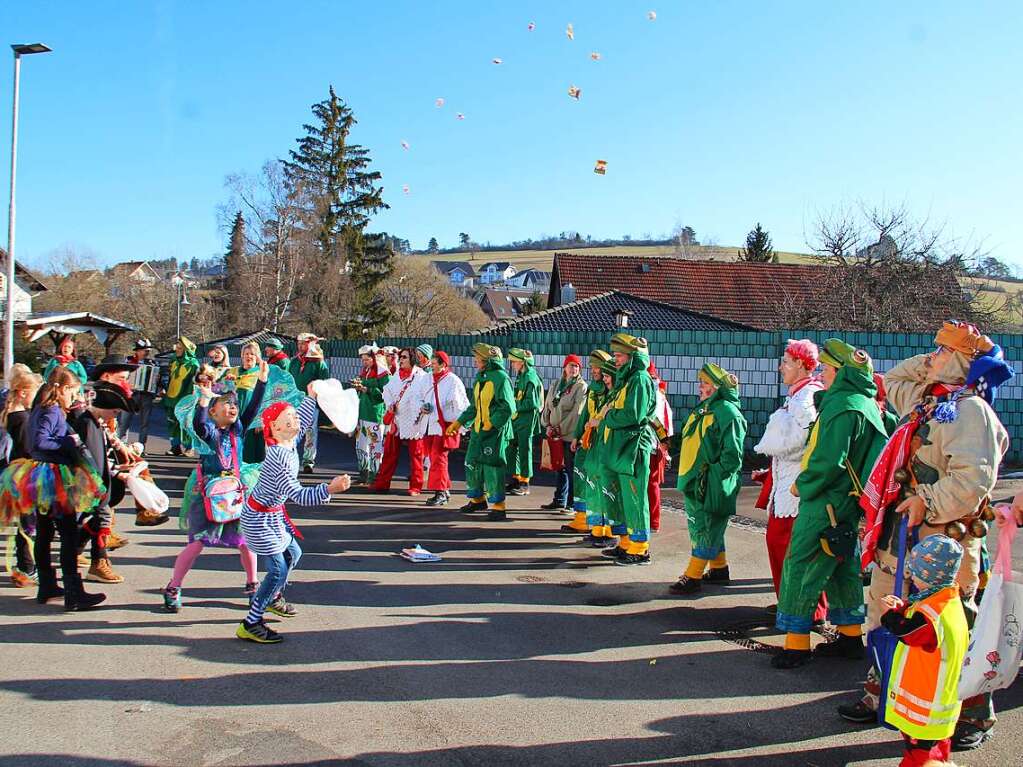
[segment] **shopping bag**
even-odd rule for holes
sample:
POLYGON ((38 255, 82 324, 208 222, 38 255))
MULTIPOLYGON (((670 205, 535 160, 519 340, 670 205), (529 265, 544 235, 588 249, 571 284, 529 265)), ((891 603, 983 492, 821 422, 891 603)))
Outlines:
POLYGON ((564 448, 562 440, 558 438, 545 438, 541 444, 541 470, 554 471, 560 471, 564 466, 564 448))
POLYGON ((128 489, 132 494, 136 502, 144 509, 164 514, 169 508, 169 497, 156 484, 135 474, 129 474, 125 482, 128 489))
POLYGON ((352 434, 358 424, 358 392, 354 389, 345 389, 338 379, 314 380, 313 386, 317 396, 317 402, 319 407, 339 432, 346 434, 352 434))
POLYGON ((1002 504, 995 511, 1007 517, 1007 522, 999 531, 998 552, 989 581, 985 589, 973 628, 959 683, 959 699, 963 700, 978 695, 1009 687, 1017 676, 1023 656, 1023 645, 1021 633, 1023 626, 1023 584, 1012 580, 1012 545, 1017 529, 1008 506, 1002 504))
MULTIPOLYGON (((882 625, 867 632, 867 647, 868 653, 878 673, 881 691, 877 713, 878 723, 890 729, 897 729, 886 722, 886 706, 893 659, 899 639, 882 625)), ((908 515, 903 514, 899 524, 899 531, 897 568, 893 593, 901 598, 903 590, 907 535, 908 515)))

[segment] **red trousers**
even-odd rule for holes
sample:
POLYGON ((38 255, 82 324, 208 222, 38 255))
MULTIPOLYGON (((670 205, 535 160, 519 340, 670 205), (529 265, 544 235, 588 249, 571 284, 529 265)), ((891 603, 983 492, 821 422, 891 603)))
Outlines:
MULTIPOLYGON (((778 518, 771 513, 769 517, 766 534, 766 542, 776 595, 780 594, 780 587, 784 561, 791 541, 792 530, 796 517, 778 518)), ((827 602, 826 595, 822 594, 816 610, 813 617, 814 621, 824 620, 827 615, 827 602)))
POLYGON ((665 453, 658 447, 651 453, 650 462, 650 475, 647 488, 650 522, 650 529, 657 532, 660 527, 661 505, 661 485, 665 478, 666 468, 665 453))
MULTIPOLYGON (((423 470, 424 448, 422 439, 399 439, 394 432, 389 432, 385 440, 383 457, 374 484, 374 489, 383 490, 389 489, 392 477, 396 468, 401 445, 407 446, 410 461, 409 484, 409 491, 421 492, 423 484, 423 470)), ((431 476, 433 471, 431 466, 431 476)))
POLYGON ((448 459, 450 450, 444 447, 445 436, 441 435, 428 435, 423 438, 425 451, 430 461, 430 468, 427 489, 435 491, 450 491, 451 482, 448 470, 448 459))

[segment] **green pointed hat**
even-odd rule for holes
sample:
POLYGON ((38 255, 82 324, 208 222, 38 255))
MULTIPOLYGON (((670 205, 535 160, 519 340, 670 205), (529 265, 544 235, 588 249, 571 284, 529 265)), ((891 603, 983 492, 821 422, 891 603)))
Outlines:
POLYGON ((620 332, 613 335, 610 342, 610 347, 613 352, 627 354, 631 354, 637 351, 647 349, 647 344, 646 339, 623 332, 620 332))
POLYGON ((510 348, 508 354, 509 359, 515 359, 525 363, 533 364, 534 359, 533 355, 531 351, 519 348, 510 348))
POLYGON ((611 355, 607 352, 601 349, 594 349, 589 356, 589 363, 591 367, 601 367, 603 363, 611 360, 611 355))
POLYGON ((705 382, 713 385, 719 388, 723 387, 728 388, 737 388, 739 383, 737 376, 714 363, 708 362, 702 366, 698 373, 698 377, 705 382))

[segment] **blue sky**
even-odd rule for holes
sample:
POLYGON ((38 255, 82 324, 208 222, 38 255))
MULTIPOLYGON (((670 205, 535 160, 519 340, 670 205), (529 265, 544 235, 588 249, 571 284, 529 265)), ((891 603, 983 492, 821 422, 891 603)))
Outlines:
MULTIPOLYGON (((43 41, 56 52, 23 60, 18 189, 18 258, 33 264, 66 243, 90 249, 105 263, 151 257, 205 258, 224 251, 215 209, 225 200, 224 177, 286 154, 330 82, 358 115, 354 139, 370 149, 391 206, 373 224, 424 247, 432 235, 447 247, 465 230, 479 241, 502 242, 570 229, 601 237, 668 233, 679 221, 723 245, 739 244, 757 220, 770 231, 778 249, 805 250, 805 233, 817 211, 862 200, 904 202, 918 215, 947 222, 954 235, 982 237, 998 257, 1023 264, 1011 222, 1019 218, 1023 124, 1019 87, 1023 4, 1016 2, 623 2, 424 3, 420 2, 35 2, 0 6, 4 43, 43 41), (591 172, 597 158, 609 161, 606 177, 591 172), (578 103, 565 93, 572 83, 583 90, 578 103)), ((11 67, 9 56, 0 71, 1 199, 6 203, 11 67)))

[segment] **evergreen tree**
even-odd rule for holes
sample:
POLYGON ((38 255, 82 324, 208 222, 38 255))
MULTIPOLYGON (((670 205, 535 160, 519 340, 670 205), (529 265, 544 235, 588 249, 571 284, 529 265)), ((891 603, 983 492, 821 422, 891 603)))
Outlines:
POLYGON ((226 294, 226 320, 231 330, 241 330, 245 320, 242 297, 245 296, 246 249, 245 222, 241 211, 239 209, 232 224, 228 248, 223 259, 224 275, 224 287, 226 294))
POLYGON ((753 230, 748 233, 746 240, 746 248, 739 251, 739 260, 748 262, 761 263, 778 263, 778 257, 772 246, 771 240, 768 233, 762 229, 761 224, 758 222, 753 230))
POLYGON ((436 237, 431 237, 428 244, 428 252, 432 254, 437 254, 439 251, 439 244, 436 237))
MULTIPOLYGON (((333 265, 350 273, 352 283, 356 290, 348 327, 354 327, 361 322, 372 331, 387 321, 387 307, 374 299, 377 288, 393 271, 393 249, 376 236, 365 234, 365 229, 374 214, 389 207, 382 200, 381 173, 370 170, 371 160, 367 149, 350 141, 350 132, 357 122, 351 110, 337 95, 331 85, 328 98, 312 106, 315 122, 303 125, 306 135, 297 140, 298 148, 290 152, 291 161, 283 161, 286 176, 292 189, 303 202, 308 227, 319 248, 326 269, 333 265)), ((313 284, 312 290, 323 289, 313 284)))

